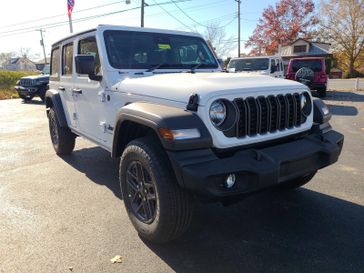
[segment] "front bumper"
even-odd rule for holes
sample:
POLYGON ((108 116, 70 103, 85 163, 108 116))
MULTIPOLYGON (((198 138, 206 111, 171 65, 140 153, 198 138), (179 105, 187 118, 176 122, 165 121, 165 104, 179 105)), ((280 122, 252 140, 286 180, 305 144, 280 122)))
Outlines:
POLYGON ((219 157, 210 149, 175 152, 168 151, 168 155, 170 159, 178 180, 181 186, 201 197, 214 200, 228 199, 232 197, 247 194, 277 185, 298 177, 306 175, 336 162, 341 152, 343 144, 344 136, 336 131, 331 130, 324 133, 322 131, 310 134, 295 140, 288 141, 284 143, 259 149, 244 149, 237 151, 232 155, 227 157, 219 157), (228 189, 222 186, 228 174, 235 174, 236 178, 236 182, 232 188, 228 189))
POLYGON ((40 86, 32 86, 26 87, 17 85, 17 86, 14 87, 17 92, 18 92, 19 96, 28 96, 33 95, 33 96, 37 93, 40 88, 40 86))

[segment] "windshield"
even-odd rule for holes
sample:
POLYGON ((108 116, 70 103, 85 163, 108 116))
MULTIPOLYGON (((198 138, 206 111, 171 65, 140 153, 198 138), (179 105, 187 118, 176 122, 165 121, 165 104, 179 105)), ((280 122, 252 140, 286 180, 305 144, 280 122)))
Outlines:
POLYGON ((119 69, 150 69, 156 66, 162 69, 171 69, 190 68, 198 66, 198 68, 219 68, 213 54, 203 39, 198 37, 166 34, 141 32, 123 31, 113 31, 109 30, 104 32, 104 36, 108 59, 112 67, 119 69))
POLYGON ((304 67, 309 68, 315 72, 321 72, 323 69, 321 60, 317 59, 315 60, 293 60, 292 63, 292 70, 293 72, 297 72, 300 68, 304 67))
POLYGON ((230 68, 235 68, 235 71, 250 71, 267 70, 269 67, 269 59, 267 58, 250 58, 248 59, 239 59, 231 60, 228 66, 228 70, 230 68))
POLYGON ((42 71, 42 74, 47 75, 51 74, 50 73, 50 65, 45 65, 45 66, 42 71))

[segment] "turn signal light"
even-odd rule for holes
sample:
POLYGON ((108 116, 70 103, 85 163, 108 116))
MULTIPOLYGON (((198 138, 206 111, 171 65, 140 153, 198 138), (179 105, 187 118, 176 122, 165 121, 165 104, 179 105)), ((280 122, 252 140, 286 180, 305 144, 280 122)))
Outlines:
POLYGON ((172 141, 175 140, 180 140, 191 139, 200 138, 200 131, 199 133, 198 129, 183 129, 173 130, 165 128, 159 128, 159 132, 160 136, 166 140, 172 141))

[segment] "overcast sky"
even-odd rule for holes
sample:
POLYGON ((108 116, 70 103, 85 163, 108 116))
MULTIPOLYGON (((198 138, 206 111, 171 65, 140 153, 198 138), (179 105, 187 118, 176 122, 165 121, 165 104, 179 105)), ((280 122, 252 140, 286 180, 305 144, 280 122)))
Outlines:
MULTIPOLYGON (((28 0, 12 0, 3 2, 0 12, 0 52, 18 52, 22 48, 30 48, 31 55, 40 59, 42 55, 42 49, 40 45, 40 33, 34 30, 41 28, 46 30, 44 35, 47 54, 49 54, 51 44, 69 34, 67 10, 67 0, 38 0, 34 1, 28 0), (48 26, 53 23, 53 27, 48 26)), ((146 0, 146 4, 153 5, 160 2, 165 10, 158 6, 150 6, 145 8, 145 27, 162 28, 191 31, 192 28, 202 32, 204 28, 200 25, 206 25, 212 22, 219 22, 221 26, 226 25, 227 36, 237 37, 237 22, 234 18, 237 7, 235 0, 186 0, 186 2, 179 2, 178 6, 186 12, 191 18, 186 17, 173 3, 163 4, 171 0, 146 0), (166 11, 174 16, 169 15, 166 11)), ((125 1, 107 0, 76 0, 73 16, 74 24, 74 33, 94 27, 99 24, 112 24, 134 26, 140 26, 140 9, 128 11, 81 22, 76 20, 92 16, 140 7, 141 0, 131 0, 131 4, 127 5, 125 1), (104 5, 104 7, 92 8, 104 5)), ((264 8, 277 1, 271 0, 242 0, 241 11, 242 39, 246 40, 251 34, 264 8)))

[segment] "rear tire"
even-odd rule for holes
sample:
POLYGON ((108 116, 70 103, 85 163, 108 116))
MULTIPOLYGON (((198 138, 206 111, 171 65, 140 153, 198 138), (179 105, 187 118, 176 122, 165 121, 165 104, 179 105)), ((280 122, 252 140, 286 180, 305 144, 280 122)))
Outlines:
POLYGON ((156 243, 165 243, 175 239, 182 235, 187 229, 191 220, 193 208, 193 199, 190 193, 179 187, 166 156, 160 146, 157 140, 147 137, 135 140, 129 143, 124 151, 120 162, 119 177, 124 203, 130 220, 141 237, 149 241, 156 243))
POLYGON ((314 172, 298 178, 285 182, 279 185, 278 188, 286 190, 290 190, 298 188, 306 184, 313 178, 316 173, 316 171, 314 172))
POLYGON ((61 155, 67 155, 71 154, 75 146, 75 136, 70 130, 68 127, 62 127, 60 126, 58 118, 56 112, 55 112, 52 107, 49 111, 48 115, 49 121, 49 127, 52 144, 56 154, 61 155))
POLYGON ((318 88, 317 91, 320 98, 325 98, 327 93, 327 88, 325 87, 321 87, 323 88, 318 88))

